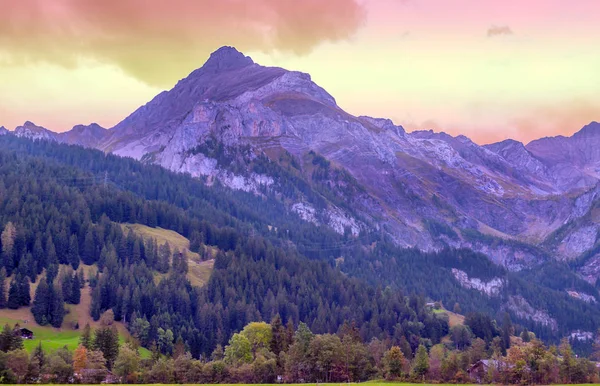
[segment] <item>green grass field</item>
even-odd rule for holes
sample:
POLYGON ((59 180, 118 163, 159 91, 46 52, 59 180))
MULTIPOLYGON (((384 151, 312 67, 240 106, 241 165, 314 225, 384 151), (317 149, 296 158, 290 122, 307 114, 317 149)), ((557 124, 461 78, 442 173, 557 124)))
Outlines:
MULTIPOLYGON (((34 332, 34 339, 30 340, 24 340, 24 348, 29 352, 41 342, 44 349, 51 351, 67 346, 69 349, 73 350, 77 347, 79 340, 80 332, 76 330, 64 330, 60 331, 51 327, 44 327, 28 324, 21 324, 21 327, 25 327, 34 332)), ((7 323, 12 327, 17 321, 8 318, 0 317, 0 322, 2 326, 7 323)))

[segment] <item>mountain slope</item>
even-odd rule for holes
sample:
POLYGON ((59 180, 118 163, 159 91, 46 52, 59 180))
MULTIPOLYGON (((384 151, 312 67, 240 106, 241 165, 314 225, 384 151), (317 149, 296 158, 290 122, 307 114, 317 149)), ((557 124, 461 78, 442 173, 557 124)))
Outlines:
MULTIPOLYGON (((494 261, 515 271, 554 259, 562 260, 563 256, 544 242, 567 222, 574 221, 589 211, 597 194, 596 163, 600 162, 596 144, 600 143, 599 124, 593 123, 572 137, 546 138, 524 145, 514 140, 480 147, 465 137, 427 131, 408 133, 388 120, 353 116, 342 110, 331 95, 313 82, 308 74, 261 66, 231 47, 223 47, 212 54, 206 64, 183 79, 171 90, 161 93, 107 132, 96 125, 76 127, 68 133, 58 135, 28 123, 15 134, 32 138, 44 138, 90 147, 160 165, 173 171, 186 173, 233 188, 261 195, 267 192, 276 194, 286 209, 313 223, 326 225, 341 234, 347 231, 357 236, 361 231, 384 231, 400 246, 435 251, 448 247, 465 247, 485 253, 494 261)), ((573 239, 573 250, 583 253, 594 243, 592 231, 573 239)))
POLYGON ((475 241, 469 235, 478 232, 499 240, 514 240, 527 243, 540 243, 578 211, 585 211, 590 208, 578 208, 577 197, 593 186, 594 178, 586 176, 576 190, 564 191, 570 184, 555 177, 556 172, 530 150, 515 146, 502 149, 503 145, 479 146, 463 136, 454 138, 443 133, 422 132, 408 133, 388 120, 352 116, 338 107, 334 98, 312 81, 309 75, 277 68, 262 67, 231 47, 223 47, 212 54, 206 64, 178 83, 172 90, 163 92, 110 130, 97 146, 103 150, 157 164, 178 172, 184 172, 235 188, 257 193, 265 189, 280 194, 288 210, 297 212, 306 220, 326 224, 341 233, 348 227, 355 235, 362 229, 383 229, 401 246, 415 246, 423 250, 438 250, 446 246, 463 246, 484 252, 496 261, 516 270, 544 261, 547 256, 513 244, 475 241), (265 157, 286 167, 293 163, 295 176, 311 185, 332 186, 331 193, 321 192, 326 199, 317 201, 303 194, 287 195, 285 185, 289 182, 256 166, 260 157, 265 157), (440 234, 429 229, 433 222, 451 230, 440 234), (328 161, 319 165, 311 153, 328 161), (345 173, 351 181, 350 186, 339 177, 345 173), (318 220, 315 215, 323 211, 324 215, 318 220))

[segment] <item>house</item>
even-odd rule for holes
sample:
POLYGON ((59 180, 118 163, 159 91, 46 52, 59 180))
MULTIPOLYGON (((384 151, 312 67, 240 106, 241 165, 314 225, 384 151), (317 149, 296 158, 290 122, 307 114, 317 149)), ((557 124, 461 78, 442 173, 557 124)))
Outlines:
POLYGON ((487 375, 492 371, 502 371, 507 365, 506 363, 501 361, 490 359, 485 359, 475 362, 467 371, 467 372, 472 380, 478 383, 484 382, 487 375))
POLYGON ((30 330, 26 328, 21 328, 19 323, 18 323, 14 326, 13 330, 13 334, 17 336, 19 336, 23 339, 33 339, 33 331, 30 330))
POLYGON ((34 338, 33 331, 30 330, 26 328, 19 328, 17 331, 17 333, 22 337, 20 338, 25 339, 29 340, 34 338))

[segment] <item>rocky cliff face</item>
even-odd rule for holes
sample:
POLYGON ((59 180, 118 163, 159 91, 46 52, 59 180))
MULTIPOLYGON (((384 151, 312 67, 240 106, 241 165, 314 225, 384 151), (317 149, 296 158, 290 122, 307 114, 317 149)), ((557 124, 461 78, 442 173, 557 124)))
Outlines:
POLYGON ((0 126, 0 135, 5 135, 9 133, 9 132, 4 126, 0 126))
POLYGON ((555 192, 562 193, 577 190, 586 190, 597 184, 600 174, 600 152, 596 145, 600 140, 600 123, 592 122, 571 137, 560 136, 543 138, 533 141, 525 146, 518 142, 510 140, 486 146, 491 150, 502 156, 506 160, 521 171, 534 173, 541 177, 544 181, 554 188, 555 192))
POLYGON ((14 134, 19 137, 23 137, 35 140, 42 140, 57 141, 58 134, 51 131, 40 126, 38 126, 31 122, 27 121, 21 126, 19 126, 15 129, 14 134))
POLYGON ((600 167, 600 125, 594 122, 572 137, 545 138, 526 145, 510 140, 481 147, 465 137, 427 131, 409 133, 385 119, 352 116, 341 109, 332 96, 312 81, 308 74, 261 66, 231 47, 223 47, 212 54, 206 64, 177 83, 175 87, 158 95, 110 130, 105 130, 96 125, 76 127, 68 133, 57 135, 31 124, 24 125, 16 134, 83 145, 161 165, 171 170, 207 178, 209 184, 217 180, 231 187, 261 194, 266 189, 280 195, 290 209, 308 221, 325 223, 340 232, 348 230, 355 234, 364 228, 385 230, 399 245, 427 250, 437 250, 444 247, 468 247, 485 253, 498 263, 517 270, 551 259, 573 259, 595 248, 597 230, 587 219, 594 208, 600 167), (290 181, 281 176, 284 169, 295 178, 306 182, 321 197, 315 202, 315 194, 302 193, 286 197, 290 181), (265 168, 264 157, 272 163, 265 168), (564 224, 573 224, 567 231, 564 224))
POLYGON ((78 125, 74 127, 69 131, 59 134, 59 141, 70 144, 75 144, 86 147, 93 148, 97 147, 108 133, 107 130, 95 123, 88 125, 78 125))

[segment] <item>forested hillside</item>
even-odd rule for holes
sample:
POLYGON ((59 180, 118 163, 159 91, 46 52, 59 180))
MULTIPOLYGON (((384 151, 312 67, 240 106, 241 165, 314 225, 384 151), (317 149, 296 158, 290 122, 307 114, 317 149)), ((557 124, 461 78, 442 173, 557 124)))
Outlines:
MULTIPOLYGON (((425 307, 426 298, 442 302, 451 308, 456 302, 463 311, 484 311, 500 321, 505 312, 546 340, 555 341, 576 329, 592 331, 599 325, 600 313, 595 305, 570 298, 562 287, 566 282, 540 284, 524 280, 526 273, 514 274, 494 265, 483 255, 464 250, 446 250, 432 254, 400 249, 380 232, 338 234, 330 228, 305 221, 285 208, 283 198, 265 191, 258 195, 234 190, 133 160, 74 146, 22 139, 8 135, 0 138, 0 225, 2 229, 2 264, 15 289, 34 283, 45 269, 46 275, 36 310, 38 323, 61 324, 61 303, 71 298, 62 278, 55 280, 58 264, 69 264, 76 270, 80 262, 96 265, 98 274, 89 279, 93 289, 90 313, 95 319, 110 308, 116 320, 123 321, 145 347, 158 341, 182 339, 194 357, 208 355, 251 321, 270 320, 277 314, 294 325, 304 321, 314 333, 335 333, 345 321, 354 321, 363 340, 391 338, 394 344, 406 339, 414 350, 425 338, 436 344, 448 331, 448 324, 425 307), (184 278, 188 267, 185 251, 174 251, 130 232, 124 233, 122 223, 131 223, 173 230, 189 239, 191 252, 199 252, 207 246, 218 248, 212 275, 204 287, 194 287, 184 278), (459 282, 453 269, 484 281, 503 280, 501 290, 493 296, 459 282), (545 325, 514 305, 523 298, 532 310, 543 309, 551 320, 545 325)), ((290 190, 301 188, 319 198, 327 194, 300 179, 288 179, 290 190)), ((286 176, 282 166, 265 158, 262 162, 286 176)), ((13 296, 17 307, 30 301, 13 296)))
MULTIPOLYGON (((268 320, 276 314, 293 323, 306 322, 317 332, 334 332, 347 320, 356 321, 365 337, 393 335, 404 336, 417 344, 420 338, 428 338, 437 343, 448 331, 447 323, 424 310, 424 300, 417 298, 408 304, 402 292, 377 290, 360 281, 346 277, 328 259, 312 260, 300 255, 289 241, 309 239, 313 242, 329 242, 326 237, 339 237, 294 218, 282 216, 274 225, 284 237, 270 236, 266 222, 276 218, 274 211, 258 211, 268 207, 260 197, 243 205, 241 199, 218 188, 208 188, 200 182, 133 161, 86 150, 41 142, 37 143, 5 137, 0 151, 1 207, 3 229, 2 260, 7 273, 16 278, 26 277, 33 283, 45 268, 48 282, 37 288, 49 288, 56 294, 51 301, 61 303, 62 290, 47 272, 56 272, 57 264, 71 264, 76 269, 80 261, 98 266, 98 275, 89 280, 93 288, 91 313, 94 318, 111 308, 117 320, 127 321, 132 332, 146 331, 140 337, 141 344, 148 345, 158 340, 160 331, 169 331, 173 339, 183 338, 194 356, 210 354, 217 344, 225 344, 231 335, 251 321, 268 320), (183 275, 188 268, 183 254, 174 253, 172 261, 162 248, 131 233, 125 234, 117 223, 123 222, 143 224, 176 230, 191 239, 193 250, 211 244, 219 248, 213 273, 207 285, 201 288, 192 287, 183 275), (167 277, 156 283, 153 272, 169 272, 167 277), (285 227, 286 222, 298 225, 294 231, 285 227), (100 177, 106 173, 112 177, 110 182, 100 177), (422 323, 418 329, 410 328, 415 323, 422 323)), ((45 306, 43 318, 54 325, 60 325, 61 316, 57 306, 45 306)))

